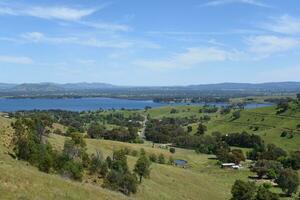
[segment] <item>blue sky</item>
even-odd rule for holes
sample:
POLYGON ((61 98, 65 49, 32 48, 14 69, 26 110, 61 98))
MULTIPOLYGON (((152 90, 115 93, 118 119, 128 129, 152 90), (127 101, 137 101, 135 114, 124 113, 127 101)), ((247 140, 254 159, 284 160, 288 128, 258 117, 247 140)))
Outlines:
POLYGON ((26 0, 0 0, 0 82, 18 83, 29 82, 103 82, 121 85, 181 85, 226 82, 245 82, 300 81, 300 0, 294 0, 153 0, 149 1, 133 0, 26 0))

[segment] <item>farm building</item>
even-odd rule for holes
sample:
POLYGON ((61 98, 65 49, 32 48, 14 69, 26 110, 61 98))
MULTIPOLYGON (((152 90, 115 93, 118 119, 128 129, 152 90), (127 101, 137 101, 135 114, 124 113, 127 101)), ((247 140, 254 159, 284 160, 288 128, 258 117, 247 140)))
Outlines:
POLYGON ((223 163, 222 165, 221 163, 221 168, 225 168, 240 169, 241 167, 241 165, 240 164, 230 163, 223 163))

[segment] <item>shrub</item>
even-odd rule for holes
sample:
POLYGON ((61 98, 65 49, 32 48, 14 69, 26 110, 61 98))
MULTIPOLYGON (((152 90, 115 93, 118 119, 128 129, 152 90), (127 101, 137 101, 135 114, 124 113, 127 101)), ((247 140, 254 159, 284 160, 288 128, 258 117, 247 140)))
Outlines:
POLYGON ((137 192, 137 188, 138 184, 137 183, 137 179, 135 175, 130 173, 125 173, 127 174, 123 175, 119 183, 119 190, 123 193, 129 196, 132 192, 133 194, 137 192))
POLYGON ((72 160, 68 160, 70 161, 65 162, 60 171, 61 175, 65 177, 70 178, 72 179, 81 181, 81 180, 83 176, 83 167, 81 163, 76 162, 72 160))
POLYGON ((150 153, 149 160, 152 162, 157 162, 157 158, 156 154, 152 153, 151 155, 150 153))
POLYGON ((173 153, 174 154, 176 150, 174 149, 176 148, 172 147, 169 149, 170 153, 173 153))
POLYGON ((158 163, 161 164, 165 164, 165 158, 163 154, 160 154, 158 158, 158 163))
POLYGON ((283 131, 280 136, 281 137, 286 137, 288 135, 287 131, 283 131))
POLYGON ((169 159, 168 163, 169 165, 173 165, 174 164, 174 160, 172 156, 170 156, 169 159))
POLYGON ((231 200, 254 200, 255 198, 256 192, 256 188, 254 183, 241 181, 242 180, 236 180, 233 186, 231 191, 232 195, 232 196, 231 200))
POLYGON ((138 155, 138 151, 136 150, 132 150, 131 153, 132 156, 137 157, 138 155))
POLYGON ((276 183, 277 181, 279 187, 289 196, 293 195, 292 194, 297 192, 299 184, 299 177, 297 171, 295 171, 291 169, 286 169, 282 170, 279 176, 276 180, 276 183))

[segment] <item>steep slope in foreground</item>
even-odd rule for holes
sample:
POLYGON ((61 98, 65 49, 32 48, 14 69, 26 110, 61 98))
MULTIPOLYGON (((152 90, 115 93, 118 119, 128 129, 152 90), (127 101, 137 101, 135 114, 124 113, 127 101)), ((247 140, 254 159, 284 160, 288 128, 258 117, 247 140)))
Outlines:
POLYGON ((0 147, 0 199, 24 199, 28 200, 41 199, 47 200, 68 199, 80 200, 81 199, 93 199, 108 200, 127 199, 126 197, 120 194, 109 191, 89 184, 85 184, 66 180, 56 175, 52 175, 40 172, 35 168, 30 166, 25 162, 13 160, 11 157, 6 154, 4 154, 5 150, 2 145, 0 147))

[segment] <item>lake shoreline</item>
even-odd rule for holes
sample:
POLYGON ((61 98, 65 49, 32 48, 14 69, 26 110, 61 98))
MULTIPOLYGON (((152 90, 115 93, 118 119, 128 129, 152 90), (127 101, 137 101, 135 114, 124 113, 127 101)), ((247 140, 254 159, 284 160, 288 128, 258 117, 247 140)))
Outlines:
MULTIPOLYGON (((33 98, 35 99, 27 98, 10 99, 4 98, 0 98, 0 112, 13 112, 23 110, 58 110, 81 111, 104 110, 114 109, 117 110, 125 109, 130 110, 141 110, 147 108, 153 108, 169 106, 182 106, 186 105, 197 106, 202 106, 207 105, 219 107, 225 107, 230 105, 230 103, 224 102, 211 103, 213 102, 205 103, 206 102, 197 103, 158 103, 151 100, 137 100, 116 98, 100 97, 91 97, 89 98, 69 98, 59 99, 33 98)), ((275 104, 263 103, 247 103, 245 105, 245 109, 249 109, 253 108, 271 106, 275 104)))

